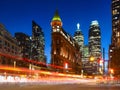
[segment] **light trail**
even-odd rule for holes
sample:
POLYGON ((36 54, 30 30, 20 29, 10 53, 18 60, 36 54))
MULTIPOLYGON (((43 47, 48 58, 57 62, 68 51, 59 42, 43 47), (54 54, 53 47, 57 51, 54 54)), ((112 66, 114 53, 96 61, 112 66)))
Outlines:
MULTIPOLYGON (((35 60, 33 60, 26 58, 22 58, 18 56, 8 55, 10 54, 4 54, 0 52, 0 56, 4 56, 8 58, 15 59, 18 61, 21 61, 26 62, 32 64, 40 65, 49 66, 53 68, 64 69, 66 69, 62 66, 59 66, 50 64, 42 63, 44 62, 39 62, 35 60)), ((67 68, 67 70, 71 70, 73 68, 67 68)))
POLYGON ((54 76, 67 77, 75 78, 79 78, 82 76, 78 75, 70 74, 66 74, 55 72, 46 71, 42 70, 31 70, 27 68, 20 68, 16 67, 6 66, 0 65, 0 72, 12 73, 18 72, 20 74, 21 73, 25 73, 26 75, 30 74, 33 75, 38 74, 40 76, 45 75, 54 76), (10 72, 10 71, 11 71, 12 72, 10 72))
MULTIPOLYGON (((15 68, 13 64, 13 66, 4 65, 0 65, 0 82, 17 82, 15 81, 19 82, 17 81, 22 82, 27 82, 31 81, 29 82, 33 81, 37 82, 38 81, 42 82, 43 81, 47 82, 47 80, 50 81, 60 81, 62 82, 67 80, 71 80, 77 78, 81 78, 81 76, 80 75, 68 74, 61 73, 48 71, 42 70, 38 70, 34 69, 34 70, 27 68, 19 67, 15 66, 15 68)), ((60 66, 53 65, 49 64, 47 64, 33 60, 28 59, 26 58, 22 58, 18 56, 14 56, 7 54, 0 53, 0 56, 4 56, 4 57, 12 59, 18 61, 16 60, 26 62, 30 64, 40 65, 44 65, 49 66, 53 68, 65 69, 64 67, 60 66)), ((67 70, 69 70, 72 68, 67 68, 67 70)))

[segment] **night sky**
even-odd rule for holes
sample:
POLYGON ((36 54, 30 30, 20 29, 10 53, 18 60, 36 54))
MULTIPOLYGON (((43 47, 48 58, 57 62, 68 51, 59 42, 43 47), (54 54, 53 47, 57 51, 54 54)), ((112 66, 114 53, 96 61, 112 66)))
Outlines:
POLYGON ((84 36, 85 42, 83 43, 88 44, 88 33, 91 22, 91 21, 96 20, 98 20, 101 30, 101 40, 102 48, 105 48, 105 59, 108 59, 108 53, 109 45, 111 42, 111 35, 112 29, 111 22, 112 24, 111 17, 111 0, 0 0, 0 23, 4 24, 4 25, 9 32, 14 36, 14 33, 17 32, 21 32, 26 33, 26 34, 31 36, 32 34, 32 20, 34 20, 37 24, 41 25, 40 26, 43 30, 45 37, 45 54, 47 55, 47 59, 49 63, 50 62, 51 42, 51 28, 50 23, 54 15, 56 9, 58 9, 60 17, 61 17, 63 23, 63 27, 67 33, 68 32, 72 37, 77 28, 75 24, 80 23, 80 27, 82 32, 84 36))

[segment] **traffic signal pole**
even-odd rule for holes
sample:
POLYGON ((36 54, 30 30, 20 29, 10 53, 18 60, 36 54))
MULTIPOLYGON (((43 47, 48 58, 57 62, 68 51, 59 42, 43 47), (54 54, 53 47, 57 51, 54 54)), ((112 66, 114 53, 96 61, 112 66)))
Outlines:
POLYGON ((103 76, 105 73, 105 48, 103 48, 103 76))

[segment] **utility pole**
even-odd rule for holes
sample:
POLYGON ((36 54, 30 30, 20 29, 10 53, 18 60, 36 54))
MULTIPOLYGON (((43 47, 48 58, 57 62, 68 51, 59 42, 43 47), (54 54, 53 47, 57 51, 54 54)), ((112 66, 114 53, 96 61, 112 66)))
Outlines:
POLYGON ((105 73, 105 48, 103 48, 103 76, 105 73))

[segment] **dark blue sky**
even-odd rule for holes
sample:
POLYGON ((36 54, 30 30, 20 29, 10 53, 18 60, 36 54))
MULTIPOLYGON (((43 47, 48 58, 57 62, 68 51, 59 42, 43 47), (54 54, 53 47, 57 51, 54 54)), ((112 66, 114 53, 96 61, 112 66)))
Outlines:
POLYGON ((101 30, 101 37, 102 49, 104 46, 105 50, 106 59, 108 59, 108 55, 107 57, 109 45, 111 42, 111 18, 111 0, 0 0, 0 23, 4 24, 7 30, 14 36, 14 33, 17 32, 23 32, 29 35, 32 35, 32 20, 35 20, 42 28, 45 35, 45 54, 47 55, 48 61, 50 61, 51 41, 51 28, 50 23, 52 18, 53 18, 55 10, 58 9, 60 17, 61 17, 63 23, 63 27, 65 30, 67 32, 73 36, 75 31, 76 31, 76 24, 79 22, 81 26, 82 33, 84 34, 85 42, 85 44, 88 44, 88 34, 89 28, 91 21, 96 20, 98 20, 101 30))

